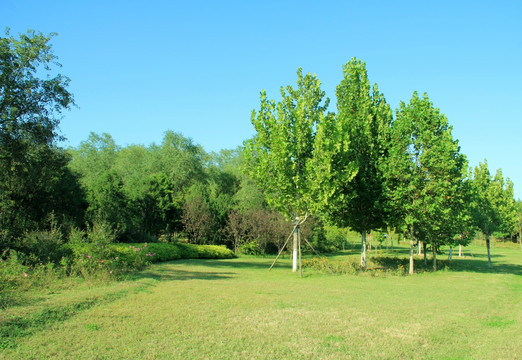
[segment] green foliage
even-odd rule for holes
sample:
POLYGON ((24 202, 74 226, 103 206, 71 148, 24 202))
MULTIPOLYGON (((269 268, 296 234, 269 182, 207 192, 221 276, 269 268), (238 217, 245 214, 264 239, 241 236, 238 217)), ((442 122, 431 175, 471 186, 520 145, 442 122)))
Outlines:
POLYGON ((494 177, 491 176, 486 162, 479 164, 474 170, 474 176, 471 185, 471 192, 473 223, 486 237, 486 244, 488 255, 489 266, 492 267, 490 252, 490 236, 496 232, 505 232, 505 234, 514 234, 517 230, 517 212, 516 203, 513 196, 513 185, 509 179, 505 181, 500 170, 497 171, 494 177))
POLYGON ((32 265, 50 263, 58 264, 63 257, 66 257, 70 254, 68 250, 64 245, 64 241, 63 236, 58 229, 53 229, 49 231, 36 231, 28 233, 21 239, 20 249, 24 252, 19 255, 26 265, 32 265))
POLYGON ((87 277, 103 272, 113 275, 117 275, 131 271, 140 270, 152 263, 166 261, 182 259, 222 259, 235 257, 232 251, 223 246, 209 245, 200 245, 180 243, 159 243, 127 244, 115 243, 104 246, 93 243, 77 243, 69 245, 73 255, 73 259, 69 266, 71 272, 87 277))
POLYGON ((469 184, 465 181, 467 161, 464 155, 460 153, 458 142, 452 138, 452 128, 448 123, 447 119, 432 103, 426 94, 421 99, 415 91, 408 105, 402 101, 391 130, 391 144, 389 161, 386 165, 388 191, 394 204, 394 209, 398 219, 409 227, 411 235, 415 235, 418 239, 431 244, 434 251, 443 244, 466 243, 471 238, 470 219, 467 205, 469 201, 469 184))
POLYGON ((341 174, 346 173, 346 169, 352 169, 353 179, 343 179, 337 183, 333 198, 329 207, 329 221, 344 227, 348 226, 358 232, 374 230, 385 227, 387 222, 387 195, 384 188, 384 174, 381 167, 387 160, 389 143, 389 130, 392 120, 392 111, 375 84, 372 91, 367 75, 365 63, 354 58, 343 67, 344 78, 337 88, 337 112, 336 119, 338 138, 336 146, 340 151, 336 154, 334 164, 331 171, 341 174))
POLYGON ((323 101, 324 93, 320 88, 320 82, 315 75, 308 74, 303 77, 302 70, 298 69, 297 89, 291 86, 281 87, 281 101, 276 102, 267 98, 266 92, 262 91, 260 109, 252 112, 251 120, 257 134, 250 140, 245 143, 244 153, 246 161, 246 170, 258 186, 262 187, 269 204, 289 218, 305 215, 314 205, 314 200, 319 197, 318 192, 321 188, 312 180, 314 171, 313 166, 313 156, 324 156, 314 152, 314 145, 317 127, 324 121, 330 120, 330 115, 325 115, 329 100, 323 101))
POLYGON ((39 289, 52 288, 55 283, 64 275, 64 268, 50 262, 46 263, 38 262, 30 265, 27 254, 13 250, 4 250, 0 255, 0 309, 4 310, 10 307, 24 302, 26 292, 32 289, 39 289))
POLYGON ((243 254, 244 255, 264 255, 264 252, 262 248, 260 248, 259 243, 258 241, 252 240, 241 244, 239 248, 239 253, 243 254))
MULTIPOLYGON (((25 284, 29 284, 23 280, 28 277, 29 267, 23 264, 17 252, 13 250, 4 250, 0 256, 0 294, 7 290, 18 289, 23 289, 25 284)), ((2 307, 6 304, 0 304, 2 307)))
POLYGON ((106 222, 118 231, 118 240, 131 241, 147 239, 153 240, 163 234, 183 231, 183 225, 181 218, 186 197, 190 187, 205 183, 206 177, 204 169, 205 154, 200 146, 194 144, 191 139, 184 137, 180 134, 168 131, 160 145, 153 144, 148 147, 134 145, 124 148, 117 146, 111 136, 107 134, 99 135, 92 133, 87 141, 82 142, 78 148, 69 150, 73 158, 71 168, 80 174, 83 187, 87 195, 89 206, 86 219, 90 223, 98 221, 106 222))
MULTIPOLYGON (((0 84, 2 91, 0 91, 0 134, 2 146, 14 146, 21 141, 26 141, 36 144, 50 145, 57 136, 57 128, 60 119, 59 115, 65 109, 69 109, 74 103, 72 94, 68 92, 69 79, 55 72, 55 68, 60 67, 56 57, 52 51, 50 41, 55 34, 47 36, 30 30, 25 34, 19 34, 19 39, 10 36, 7 28, 5 36, 0 38, 0 84)), ((13 163, 19 154, 13 156, 13 163)))
POLYGON ((184 254, 184 258, 212 259, 229 259, 235 257, 234 253, 229 249, 224 246, 216 245, 205 245, 183 244, 181 243, 177 245, 182 248, 184 254))
POLYGON ((490 175, 487 162, 479 164, 474 170, 474 175, 472 183, 472 200, 473 218, 475 226, 483 233, 489 236, 494 232, 501 231, 507 234, 512 234, 516 233, 518 216, 516 203, 513 196, 513 183, 508 179, 505 181, 500 170, 497 171, 494 177, 490 175))
POLYGON ((328 225, 324 227, 325 235, 328 243, 335 245, 338 249, 342 248, 343 242, 344 244, 347 240, 348 232, 348 228, 343 228, 331 225, 328 225))
POLYGON ((3 235, 0 241, 0 248, 13 247, 21 233, 48 229, 46 222, 48 216, 52 211, 60 222, 74 225, 83 219, 83 196, 76 177, 66 166, 70 159, 63 151, 55 146, 55 142, 61 138, 58 134, 58 127, 62 112, 74 106, 73 96, 68 91, 69 79, 57 73, 57 68, 61 66, 51 48, 50 42, 54 34, 48 36, 32 31, 19 35, 18 39, 10 36, 7 29, 5 36, 0 39, 0 229, 3 235))

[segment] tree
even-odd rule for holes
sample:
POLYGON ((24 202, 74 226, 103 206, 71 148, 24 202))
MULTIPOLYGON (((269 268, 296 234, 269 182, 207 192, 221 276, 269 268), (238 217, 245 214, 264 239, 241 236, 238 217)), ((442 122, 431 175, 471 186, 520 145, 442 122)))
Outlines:
POLYGON ((90 186, 87 190, 87 199, 89 204, 87 211, 87 218, 92 225, 97 223, 109 226, 117 235, 121 239, 122 236, 129 237, 130 229, 130 217, 128 205, 128 201, 123 190, 123 183, 121 178, 117 172, 111 169, 100 174, 90 186))
POLYGON ((512 236, 517 233, 518 229, 519 215, 518 216, 517 204, 514 197, 514 185, 512 181, 508 178, 504 179, 499 168, 496 175, 503 184, 503 193, 502 191, 503 198, 502 205, 500 209, 501 213, 502 222, 500 230, 506 236, 512 236))
POLYGON ((244 242, 248 234, 250 228, 246 216, 240 212, 236 210, 231 210, 228 214, 226 227, 226 231, 230 236, 232 240, 232 245, 235 255, 237 256, 240 245, 244 242))
POLYGON ((147 190, 143 197, 138 198, 142 206, 137 208, 141 210, 141 214, 136 214, 136 219, 143 224, 145 233, 150 235, 157 236, 163 232, 168 234, 182 230, 181 218, 183 213, 183 197, 181 193, 175 189, 169 177, 160 172, 150 175, 147 190))
MULTIPOLYGON (((320 82, 315 75, 308 74, 303 76, 302 69, 297 70, 297 88, 289 86, 280 90, 282 100, 277 103, 273 100, 268 99, 265 91, 261 91, 261 102, 259 111, 253 111, 251 119, 256 131, 255 136, 245 143, 246 170, 259 187, 263 189, 269 205, 281 212, 289 219, 294 220, 297 224, 306 217, 317 201, 317 192, 320 188, 315 178, 314 157, 326 155, 317 153, 314 147, 317 129, 326 122, 331 121, 332 116, 325 114, 330 99, 323 101, 324 93, 320 88, 320 82)), ((293 271, 297 271, 297 264, 298 242, 299 235, 297 226, 293 244, 293 271)))
POLYGON ((340 150, 334 157, 332 172, 332 177, 345 172, 347 168, 357 172, 351 181, 339 181, 333 191, 336 195, 329 208, 330 218, 336 225, 343 227, 348 226, 361 234, 362 243, 361 260, 361 267, 366 269, 366 236, 370 231, 385 228, 387 221, 387 197, 384 186, 384 174, 381 168, 386 161, 389 143, 389 130, 393 117, 389 106, 375 84, 372 92, 367 75, 365 63, 354 58, 343 67, 344 78, 337 88, 337 130, 338 134, 336 148, 340 150))
POLYGON ((183 189, 184 194, 195 183, 204 181, 205 176, 203 167, 204 159, 206 155, 202 147, 196 144, 189 138, 187 138, 178 133, 167 131, 160 145, 153 144, 150 148, 152 155, 152 172, 162 172, 166 174, 176 189, 183 189))
POLYGON ((86 221, 92 225, 97 222, 104 226, 108 226, 119 235, 129 235, 132 231, 130 218, 131 212, 128 207, 129 201, 124 190, 124 183, 122 177, 115 167, 117 153, 120 149, 115 143, 111 135, 105 133, 101 135, 91 133, 86 141, 82 141, 78 148, 69 150, 73 158, 69 167, 80 175, 80 182, 86 194, 88 205, 86 216, 86 221))
POLYGON ((197 244, 202 244, 208 241, 212 227, 214 226, 214 220, 208 204, 205 192, 201 185, 193 185, 190 189, 183 207, 183 214, 181 220, 184 226, 184 229, 188 237, 190 242, 197 244))
MULTIPOLYGON (((58 128, 61 113, 75 104, 73 96, 67 89, 70 79, 59 74, 55 76, 56 70, 60 65, 51 48, 50 41, 54 34, 48 36, 32 31, 19 35, 19 39, 10 36, 7 29, 4 37, 0 38, 0 229, 7 237, 16 236, 23 230, 30 230, 43 226, 42 221, 48 216, 41 211, 51 211, 60 195, 55 192, 61 187, 75 187, 75 176, 67 171, 65 165, 69 159, 55 145, 56 140, 60 139, 58 128), (57 177, 60 171, 65 178, 57 177)), ((66 213, 71 208, 64 205, 71 202, 65 202, 61 211, 66 213)))
POLYGON ((473 200, 472 207, 474 224, 486 237, 486 245, 488 257, 488 267, 492 267, 490 251, 490 238, 493 233, 502 229, 514 232, 516 224, 516 211, 515 202, 513 196, 513 187, 510 181, 504 181, 501 170, 497 170, 495 177, 491 177, 486 160, 475 167, 472 188, 473 200))
POLYGON ((50 76, 55 72, 53 67, 61 67, 49 43, 55 33, 48 36, 30 31, 26 34, 19 34, 19 40, 9 36, 9 29, 6 29, 6 37, 0 39, 0 88, 0 139, 2 146, 13 145, 23 140, 39 145, 50 145, 59 137, 57 131, 62 111, 74 105, 73 95, 67 90, 70 80, 61 74, 50 76))
POLYGON ((70 166, 73 170, 81 174, 81 184, 87 189, 91 188, 101 175, 112 170, 118 172, 115 168, 116 160, 120 147, 116 145, 115 141, 110 134, 104 133, 100 135, 95 133, 91 132, 87 140, 81 142, 77 148, 69 150, 72 156, 72 160, 70 166))
POLYGON ((465 204, 466 189, 464 180, 466 176, 466 157, 461 154, 457 141, 453 139, 447 119, 431 102, 426 94, 421 99, 415 91, 408 105, 401 101, 396 120, 392 125, 390 156, 386 166, 386 182, 396 213, 409 228, 410 236, 410 275, 414 271, 413 257, 414 235, 431 244, 434 258, 434 271, 436 268, 436 256, 437 248, 446 241, 463 232, 464 218, 458 218, 465 204))

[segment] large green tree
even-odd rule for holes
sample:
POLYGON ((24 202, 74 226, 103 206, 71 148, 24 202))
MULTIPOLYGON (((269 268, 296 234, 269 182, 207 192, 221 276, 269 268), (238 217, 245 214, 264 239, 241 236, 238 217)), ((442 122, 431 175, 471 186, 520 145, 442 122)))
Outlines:
POLYGON ((358 170, 351 181, 339 181, 332 190, 333 196, 328 207, 330 220, 342 227, 348 226, 361 234, 362 249, 361 254, 361 267, 366 269, 366 236, 372 230, 383 229, 387 226, 388 200, 384 185, 384 176, 383 167, 388 158, 389 136, 389 131, 393 117, 391 109, 378 89, 376 84, 372 88, 368 79, 365 63, 354 58, 343 67, 344 78, 337 88, 337 103, 336 130, 337 136, 333 136, 336 142, 334 149, 339 149, 333 157, 331 170, 333 178, 346 172, 346 169, 358 170))
MULTIPOLYGON (((298 69, 297 87, 288 86, 280 89, 281 99, 278 103, 267 98, 266 92, 262 91, 260 109, 252 112, 252 123, 256 131, 255 137, 245 143, 246 170, 259 187, 263 189, 269 204, 296 223, 293 246, 293 271, 297 271, 298 237, 298 223, 312 211, 318 202, 320 186, 315 165, 321 162, 317 157, 328 155, 316 151, 316 135, 325 124, 332 121, 332 116, 326 113, 329 99, 324 99, 324 93, 321 89, 319 79, 314 75, 309 74, 303 75, 302 70, 298 69)), ((324 135, 328 130, 322 130, 324 135)))
POLYGON ((386 166, 386 183, 394 205, 394 210, 408 227, 410 234, 410 274, 413 274, 413 248, 415 235, 432 245, 434 260, 434 269, 436 269, 436 252, 438 247, 447 241, 451 241, 465 230, 466 219, 461 212, 465 208, 466 194, 466 158, 461 152, 457 141, 452 138, 452 128, 448 123, 447 119, 432 103, 426 94, 421 98, 415 93, 408 104, 402 102, 392 129, 390 156, 386 166))
POLYGON ((48 36, 32 31, 22 34, 17 38, 10 36, 8 29, 4 37, 0 37, 0 229, 6 238, 17 236, 24 230, 29 231, 43 226, 44 219, 49 215, 43 212, 58 211, 63 214, 73 213, 81 200, 73 196, 63 198, 63 204, 58 199, 69 191, 77 186, 75 177, 67 168, 68 157, 56 146, 56 141, 60 139, 58 128, 62 112, 74 105, 73 95, 68 91, 69 78, 56 73, 60 65, 52 50, 50 42, 54 34, 48 36))

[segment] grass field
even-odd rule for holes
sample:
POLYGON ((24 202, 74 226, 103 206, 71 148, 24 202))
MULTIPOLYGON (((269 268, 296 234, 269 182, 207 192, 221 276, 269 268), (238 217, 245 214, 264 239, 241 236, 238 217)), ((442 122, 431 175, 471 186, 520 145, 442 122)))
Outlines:
MULTIPOLYGON (((280 260, 272 271, 267 270, 273 259, 248 257, 226 260, 186 260, 157 264, 125 281, 101 284, 91 283, 69 289, 42 291, 28 302, 11 307, 0 313, 1 338, 0 359, 360 359, 513 359, 522 358, 522 277, 522 253, 519 248, 495 247, 493 253, 494 270, 488 269, 484 247, 470 246, 464 258, 455 257, 448 269, 434 273, 421 271, 413 276, 379 275, 332 275, 305 267, 302 279, 290 271, 289 259, 280 260)), ((351 256, 348 250, 344 255, 335 257, 332 261, 351 256)), ((406 252, 406 248, 398 248, 399 253, 406 252)))

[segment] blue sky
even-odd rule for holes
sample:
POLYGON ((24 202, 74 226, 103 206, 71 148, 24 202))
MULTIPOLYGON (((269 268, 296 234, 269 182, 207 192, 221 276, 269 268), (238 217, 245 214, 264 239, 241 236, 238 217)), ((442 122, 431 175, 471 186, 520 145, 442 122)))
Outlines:
POLYGON ((492 172, 499 168, 515 183, 515 197, 522 198, 522 27, 522 1, 285 1, 100 1, 96 0, 52 1, 1 0, 0 5, 0 27, 11 27, 11 35, 31 29, 45 33, 58 32, 52 42, 55 52, 63 66, 61 72, 71 78, 70 90, 74 93, 78 108, 66 113, 59 127, 68 140, 63 146, 76 146, 92 132, 111 134, 119 145, 160 143, 166 129, 180 132, 210 151, 236 147, 254 134, 249 114, 259 106, 259 91, 265 88, 269 97, 279 99, 279 86, 295 83, 297 67, 318 75, 327 94, 335 105, 335 88, 342 78, 342 65, 355 56, 366 62, 370 81, 377 84, 394 110, 401 101, 409 101, 413 92, 426 93, 448 118, 464 153, 473 167, 486 158, 492 172))

